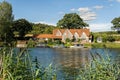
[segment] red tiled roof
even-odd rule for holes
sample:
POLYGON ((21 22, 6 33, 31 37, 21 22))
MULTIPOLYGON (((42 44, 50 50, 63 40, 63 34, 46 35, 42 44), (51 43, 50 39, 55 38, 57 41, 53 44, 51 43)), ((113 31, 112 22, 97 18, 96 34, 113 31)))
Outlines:
POLYGON ((62 36, 55 36, 52 34, 38 34, 40 35, 36 35, 35 38, 62 38, 62 36))
POLYGON ((74 36, 74 34, 76 31, 79 35, 80 37, 84 31, 88 37, 90 34, 90 33, 89 29, 70 29, 70 31, 74 36))
POLYGON ((53 38, 53 35, 51 34, 38 34, 40 35, 36 35, 35 38, 53 38))
POLYGON ((66 29, 54 29, 53 31, 53 35, 55 35, 58 30, 63 34, 66 29))
MULTIPOLYGON (((67 29, 73 34, 73 36, 76 31, 79 35, 80 37, 84 31, 88 37, 90 34, 90 30, 88 29, 67 29)), ((66 29, 56 29, 54 30, 53 31, 53 35, 55 35, 55 34, 58 30, 63 34, 64 33, 66 29)))
POLYGON ((60 29, 60 32, 63 34, 65 31, 65 29, 60 29))
MULTIPOLYGON (((53 34, 40 34, 35 36, 35 38, 57 38, 62 39, 62 36, 55 36, 55 35, 58 30, 63 34, 64 33, 66 29, 55 29, 54 31, 53 29, 53 34)), ((83 32, 89 37, 90 33, 90 30, 88 29, 68 29, 72 34, 73 36, 75 33, 76 31, 80 37, 81 36, 83 32)))

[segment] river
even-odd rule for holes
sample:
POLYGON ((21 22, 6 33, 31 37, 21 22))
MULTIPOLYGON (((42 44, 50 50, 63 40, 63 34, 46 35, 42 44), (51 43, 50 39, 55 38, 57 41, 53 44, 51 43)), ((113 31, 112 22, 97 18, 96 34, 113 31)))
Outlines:
MULTIPOLYGON (((58 73, 59 73, 59 76, 58 77, 59 77, 59 79, 63 77, 63 71, 64 73, 70 74, 70 73, 73 74, 72 71, 74 72, 74 71, 77 68, 83 67, 86 63, 89 63, 92 58, 91 56, 91 52, 93 55, 96 55, 98 53, 104 57, 105 57, 105 55, 107 55, 107 54, 110 56, 111 59, 114 59, 118 61, 120 61, 120 57, 119 56, 120 56, 120 49, 89 49, 89 48, 82 48, 82 49, 70 49, 70 48, 30 48, 30 53, 32 57, 34 59, 36 56, 40 62, 40 63, 42 66, 46 67, 46 66, 49 66, 49 64, 52 64, 54 67, 56 67, 59 71, 58 73), (69 70, 65 70, 65 69, 71 69, 72 71, 69 70), (73 71, 72 69, 74 69, 73 71)), ((63 80, 65 80, 63 79, 63 80)), ((72 80, 72 79, 71 80, 72 80)))

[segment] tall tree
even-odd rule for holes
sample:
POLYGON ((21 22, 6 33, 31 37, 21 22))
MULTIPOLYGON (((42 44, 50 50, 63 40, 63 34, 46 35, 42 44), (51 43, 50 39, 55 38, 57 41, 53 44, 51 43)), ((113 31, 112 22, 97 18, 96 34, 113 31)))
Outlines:
POLYGON ((70 14, 65 14, 63 18, 64 19, 59 20, 57 24, 57 26, 63 27, 64 28, 73 29, 77 29, 82 28, 88 26, 88 24, 83 21, 81 17, 80 19, 80 16, 78 14, 74 13, 68 13, 70 14))
POLYGON ((0 3, 0 36, 2 40, 6 42, 6 44, 8 44, 12 42, 14 34, 13 36, 13 34, 11 30, 11 26, 13 19, 12 8, 11 4, 7 3, 9 2, 3 1, 4 2, 0 3))
POLYGON ((32 30, 32 25, 25 19, 17 19, 19 20, 15 20, 13 23, 13 30, 18 32, 18 33, 20 37, 24 37, 25 35, 26 34, 30 31, 32 30))
POLYGON ((114 29, 118 31, 120 34, 120 17, 116 18, 115 18, 110 22, 113 24, 112 29, 114 29))

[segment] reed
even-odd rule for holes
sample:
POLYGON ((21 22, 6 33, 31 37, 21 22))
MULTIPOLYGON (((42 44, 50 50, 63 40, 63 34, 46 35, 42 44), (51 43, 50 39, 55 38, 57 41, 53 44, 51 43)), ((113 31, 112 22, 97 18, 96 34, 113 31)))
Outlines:
POLYGON ((107 55, 104 57, 98 53, 95 54, 97 55, 93 55, 93 53, 91 53, 92 59, 89 65, 88 63, 84 68, 80 69, 79 74, 76 80, 120 80, 120 64, 116 63, 110 59, 112 58, 109 57, 109 55, 107 55))
POLYGON ((11 48, 1 48, 0 53, 0 80, 56 80, 56 74, 55 76, 54 71, 51 64, 46 68, 43 68, 40 66, 38 61, 36 57, 36 61, 33 62, 29 54, 29 52, 27 48, 22 49, 21 51, 11 48))

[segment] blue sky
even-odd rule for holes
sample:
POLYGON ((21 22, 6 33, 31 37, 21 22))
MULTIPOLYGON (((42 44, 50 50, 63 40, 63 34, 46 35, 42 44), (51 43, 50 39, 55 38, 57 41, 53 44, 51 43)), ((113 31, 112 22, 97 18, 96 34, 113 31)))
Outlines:
MULTIPOLYGON (((13 13, 16 19, 24 18, 31 22, 38 22, 50 24, 56 25, 56 23, 65 15, 63 14, 69 13, 73 13, 75 12, 79 14, 83 20, 89 24, 90 26, 91 31, 107 31, 111 29, 110 27, 112 26, 111 24, 111 20, 116 17, 119 17, 120 15, 120 0, 5 0, 12 4, 13 9, 13 13)), ((0 0, 0 1, 4 1, 2 0, 0 0)))

